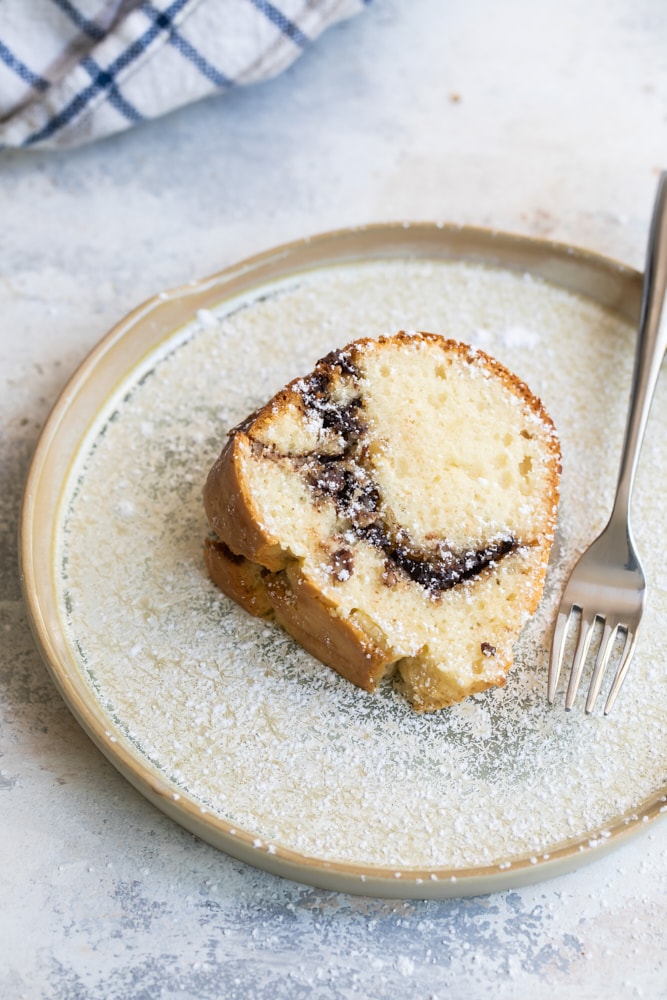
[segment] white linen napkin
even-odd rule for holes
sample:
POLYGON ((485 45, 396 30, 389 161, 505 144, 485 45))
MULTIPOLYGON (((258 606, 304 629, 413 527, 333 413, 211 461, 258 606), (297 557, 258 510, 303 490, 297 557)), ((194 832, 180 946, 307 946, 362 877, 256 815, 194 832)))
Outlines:
POLYGON ((54 147, 73 146, 105 136, 204 97, 275 76, 292 63, 327 27, 362 10, 370 0, 0 0, 0 147, 54 147))

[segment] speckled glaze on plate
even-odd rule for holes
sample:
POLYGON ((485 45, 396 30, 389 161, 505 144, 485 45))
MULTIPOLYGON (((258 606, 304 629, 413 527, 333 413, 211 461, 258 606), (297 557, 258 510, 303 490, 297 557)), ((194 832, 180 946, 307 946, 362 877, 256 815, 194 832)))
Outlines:
MULTIPOLYGON (((210 278, 161 295, 137 309, 105 337, 70 380, 44 429, 26 486, 21 527, 22 579, 35 637, 56 684, 81 725, 124 776, 167 815, 225 852, 277 874, 325 888, 377 896, 427 898, 484 893, 523 884, 575 869, 649 824, 665 809, 667 764, 664 712, 667 598, 659 584, 662 481, 659 435, 649 428, 638 492, 637 532, 641 552, 647 552, 654 596, 646 627, 652 649, 641 648, 618 707, 607 720, 546 705, 546 653, 556 600, 575 557, 604 521, 611 494, 627 396, 641 276, 619 264, 569 247, 474 229, 421 224, 373 227, 324 235, 271 251, 210 278), (357 336, 390 333, 400 328, 428 329, 475 343, 515 370, 543 399, 561 432, 564 460, 561 522, 542 607, 521 638, 508 685, 435 715, 417 717, 388 684, 375 697, 359 691, 307 656, 277 628, 250 618, 220 595, 206 578, 200 551, 207 529, 201 505, 202 482, 229 428, 290 378, 307 372, 320 354, 357 336)), ((667 395, 658 393, 652 428, 667 414, 667 395)))

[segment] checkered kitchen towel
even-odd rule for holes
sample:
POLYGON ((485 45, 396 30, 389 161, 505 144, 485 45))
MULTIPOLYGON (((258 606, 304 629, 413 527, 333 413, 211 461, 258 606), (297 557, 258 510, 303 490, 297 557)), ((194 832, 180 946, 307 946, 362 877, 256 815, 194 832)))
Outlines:
POLYGON ((329 26, 360 11, 371 0, 0 0, 0 147, 69 147, 116 132, 211 94, 272 77, 288 67, 311 41, 329 26))

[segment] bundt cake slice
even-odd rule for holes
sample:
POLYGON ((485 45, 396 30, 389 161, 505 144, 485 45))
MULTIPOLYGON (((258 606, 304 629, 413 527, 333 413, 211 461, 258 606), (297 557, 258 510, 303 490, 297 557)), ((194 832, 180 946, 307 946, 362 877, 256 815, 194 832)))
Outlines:
POLYGON ((215 584, 252 614, 274 617, 308 651, 362 688, 373 690, 385 675, 393 673, 416 710, 434 711, 504 681, 512 662, 512 645, 540 598, 557 516, 560 452, 555 430, 540 401, 513 374, 483 352, 429 333, 399 335, 358 340, 320 360, 311 374, 295 380, 233 430, 205 485, 205 509, 216 538, 206 542, 207 567, 215 584))

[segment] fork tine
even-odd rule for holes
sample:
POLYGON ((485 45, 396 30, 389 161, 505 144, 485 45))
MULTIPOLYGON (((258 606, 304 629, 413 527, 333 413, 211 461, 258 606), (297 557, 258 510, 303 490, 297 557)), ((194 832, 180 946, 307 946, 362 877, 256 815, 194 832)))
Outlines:
POLYGON ((578 690, 584 665, 590 644, 597 615, 585 614, 582 609, 577 646, 575 652, 566 695, 565 710, 572 709, 578 690))
POLYGON ((593 674, 586 703, 585 710, 588 714, 592 711, 594 703, 598 695, 613 647, 620 627, 618 624, 612 627, 606 622, 601 640, 593 674))
POLYGON ((555 697, 564 655, 567 631, 574 609, 570 608, 569 612, 560 611, 558 615, 551 646, 548 680, 548 702, 553 705, 555 697))
POLYGON ((609 714, 614 704, 628 670, 635 649, 637 638, 637 629, 633 633, 629 628, 626 633, 626 638, 619 666, 607 699, 604 710, 605 715, 609 714))

